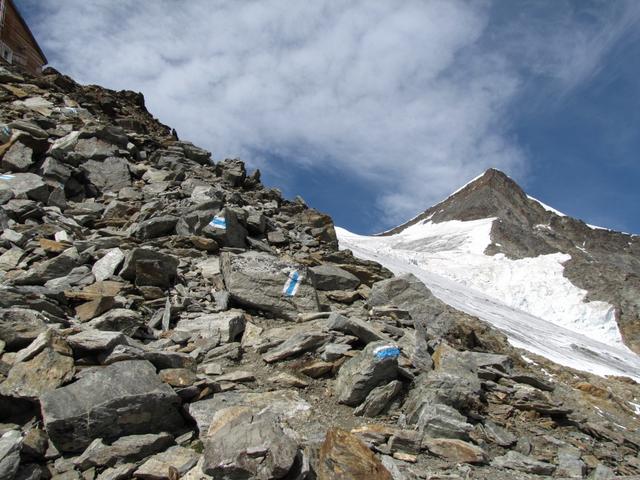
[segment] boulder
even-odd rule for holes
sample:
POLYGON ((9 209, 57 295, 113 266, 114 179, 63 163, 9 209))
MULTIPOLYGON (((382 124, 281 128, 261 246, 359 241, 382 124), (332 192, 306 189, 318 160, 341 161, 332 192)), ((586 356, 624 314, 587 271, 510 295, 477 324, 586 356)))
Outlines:
POLYGON ((120 189, 131 185, 131 180, 130 165, 126 160, 116 157, 109 157, 102 161, 89 160, 80 166, 85 173, 90 183, 94 185, 100 192, 109 191, 116 192, 120 189))
POLYGON ((14 143, 4 155, 1 163, 3 169, 15 172, 26 172, 33 164, 33 150, 19 141, 14 143))
POLYGON ((128 253, 125 259, 120 275, 123 279, 131 281, 140 286, 156 286, 162 288, 168 288, 176 279, 179 260, 174 256, 162 253, 150 248, 135 248, 128 253))
POLYGON ((96 282, 98 282, 106 280, 115 274, 115 272, 125 259, 125 253, 119 248, 115 248, 110 250, 95 263, 92 268, 92 272, 95 278, 96 282))
POLYGON ((394 381, 397 375, 399 350, 395 345, 382 342, 374 342, 369 344, 359 354, 345 362, 340 369, 336 382, 335 389, 339 402, 352 406, 356 406, 365 400, 371 391, 379 385, 394 381))
POLYGON ((316 330, 309 330, 305 331, 300 331, 294 334, 282 343, 262 356, 264 362, 271 363, 283 360, 290 357, 295 356, 307 351, 316 349, 329 341, 332 337, 327 332, 316 330))
POLYGON ((202 235, 212 239, 222 246, 240 248, 246 248, 247 229, 241 224, 235 211, 229 208, 224 208, 217 214, 209 218, 209 221, 202 230, 202 235))
POLYGON ((27 198, 36 201, 46 203, 49 197, 49 188, 40 176, 32 173, 17 173, 13 174, 6 174, 0 175, 0 191, 6 190, 12 192, 15 198, 27 198))
POLYGON ((126 337, 120 331, 104 331, 93 329, 89 329, 67 337, 66 339, 74 351, 83 352, 96 352, 109 350, 119 344, 126 344, 126 337))
POLYGON ((145 220, 137 225, 133 235, 142 240, 147 240, 172 234, 175 230, 175 227, 179 218, 171 215, 163 215, 145 220))
POLYGON ((87 470, 92 467, 110 467, 114 466, 118 463, 136 462, 156 453, 165 450, 173 444, 173 436, 163 431, 162 433, 124 436, 119 438, 109 445, 104 443, 102 439, 97 439, 92 442, 81 455, 74 460, 74 464, 81 470, 87 470))
POLYGON ((498 468, 516 470, 522 472, 541 475, 552 475, 556 469, 555 465, 546 462, 542 462, 530 456, 524 455, 514 450, 510 450, 505 455, 501 456, 495 457, 491 463, 492 466, 498 468))
POLYGON ((71 348, 67 344, 64 339, 52 330, 43 332, 26 348, 18 352, 15 362, 9 371, 6 380, 0 384, 0 394, 13 397, 36 400, 45 393, 53 390, 71 380, 75 371, 71 348))
POLYGON ((240 310, 231 310, 229 311, 205 315, 191 319, 183 319, 178 322, 174 330, 181 332, 187 332, 194 336, 198 336, 202 338, 218 338, 223 342, 233 342, 241 335, 245 328, 246 322, 246 318, 244 312, 240 310))
POLYGON ((422 442, 423 448, 427 449, 432 453, 453 462, 458 462, 476 464, 487 463, 488 457, 487 453, 479 447, 467 442, 458 439, 438 438, 433 438, 425 437, 422 442))
POLYGON ((358 480, 392 480, 393 478, 391 474, 369 448, 353 434, 335 427, 328 430, 318 455, 317 464, 315 468, 318 480, 341 480, 345 479, 358 480))
POLYGON ((325 291, 340 290, 351 290, 357 288, 360 284, 360 280, 353 274, 334 265, 325 264, 309 268, 310 274, 315 286, 317 290, 325 291))
POLYGON ((282 427, 277 417, 270 412, 259 412, 247 407, 230 407, 216 412, 209 429, 207 441, 205 445, 203 471, 215 479, 251 479, 255 478, 268 479, 284 478, 292 469, 298 453, 298 443, 290 437, 282 427))
POLYGON ((384 412, 384 411, 392 400, 397 397, 402 390, 402 383, 397 380, 393 381, 375 388, 369 393, 363 403, 358 406, 354 411, 354 415, 373 417, 384 412))
POLYGON ((0 437, 0 479, 5 480, 12 480, 17 473, 20 462, 20 455, 22 443, 22 436, 20 432, 16 430, 9 430, 0 437))
POLYGON ((112 332, 120 332, 129 336, 134 336, 139 328, 143 326, 144 322, 140 314, 133 310, 120 308, 110 309, 110 310, 86 323, 87 327, 97 330, 112 332))
POLYGON ((71 247, 55 257, 48 260, 41 261, 33 266, 23 275, 15 279, 14 283, 20 285, 43 285, 47 282, 54 279, 66 276, 74 269, 81 265, 84 261, 75 247, 71 247))
POLYGON ((28 346, 37 336, 48 328, 49 320, 45 315, 38 311, 30 309, 13 307, 0 309, 0 340, 5 342, 7 349, 16 350, 28 346))
POLYGON ((271 312, 288 319, 294 320, 298 312, 310 312, 319 310, 317 294, 303 267, 282 260, 272 255, 260 252, 251 251, 241 254, 235 254, 223 251, 220 257, 221 270, 225 285, 233 301, 245 306, 271 312))
POLYGON ((143 360, 132 360, 119 362, 108 366, 94 369, 86 373, 74 383, 47 393, 41 397, 42 414, 45 427, 51 441, 62 452, 80 452, 96 438, 112 439, 125 435, 173 431, 183 426, 183 420, 179 412, 180 399, 171 388, 160 381, 152 364, 143 360))
POLYGON ((332 311, 327 321, 327 329, 339 331, 346 334, 355 336, 362 342, 366 344, 371 342, 380 341, 392 341, 389 337, 376 329, 368 323, 362 320, 355 318, 348 317, 332 311))
POLYGON ((174 480, 181 477, 197 464, 199 456, 194 450, 180 446, 173 446, 165 451, 154 455, 143 463, 134 473, 134 477, 146 480, 174 480))

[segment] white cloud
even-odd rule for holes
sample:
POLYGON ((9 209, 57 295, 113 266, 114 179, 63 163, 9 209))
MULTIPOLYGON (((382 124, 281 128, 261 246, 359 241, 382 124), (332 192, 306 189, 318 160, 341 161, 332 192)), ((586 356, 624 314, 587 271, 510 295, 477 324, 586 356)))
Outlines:
POLYGON ((295 164, 314 168, 333 167, 347 175, 366 179, 377 192, 378 205, 387 219, 402 220, 436 201, 489 166, 504 169, 516 177, 526 170, 526 158, 518 144, 509 134, 506 112, 523 84, 523 65, 533 72, 554 75, 572 86, 594 71, 605 47, 590 55, 588 38, 602 35, 609 46, 622 30, 613 19, 584 28, 566 11, 556 27, 521 19, 495 29, 508 46, 492 35, 491 2, 449 0, 380 2, 319 0, 314 2, 205 0, 178 2, 167 0, 67 0, 63 2, 23 0, 23 4, 42 11, 33 27, 53 64, 79 81, 144 92, 149 109, 164 122, 176 128, 181 136, 213 151, 216 158, 239 156, 255 167, 271 168, 255 151, 278 155, 295 164), (562 54, 569 51, 574 64, 567 64, 562 54))

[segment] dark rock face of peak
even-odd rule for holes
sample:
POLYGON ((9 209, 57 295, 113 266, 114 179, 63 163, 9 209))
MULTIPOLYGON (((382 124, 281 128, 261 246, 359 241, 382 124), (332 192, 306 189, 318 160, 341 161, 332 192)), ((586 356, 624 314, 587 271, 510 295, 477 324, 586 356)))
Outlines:
POLYGON ((445 200, 434 206, 410 221, 384 234, 389 235, 401 232, 408 227, 423 221, 438 223, 451 220, 468 221, 495 217, 491 232, 491 243, 484 252, 489 255, 501 253, 512 259, 517 259, 561 252, 570 255, 571 259, 565 263, 565 275, 572 283, 588 292, 587 301, 599 300, 614 305, 618 324, 625 342, 635 352, 640 353, 640 237, 603 229, 594 229, 581 221, 567 216, 561 216, 544 208, 539 202, 527 196, 520 186, 505 174, 495 169, 489 169, 484 174, 468 184, 445 200))

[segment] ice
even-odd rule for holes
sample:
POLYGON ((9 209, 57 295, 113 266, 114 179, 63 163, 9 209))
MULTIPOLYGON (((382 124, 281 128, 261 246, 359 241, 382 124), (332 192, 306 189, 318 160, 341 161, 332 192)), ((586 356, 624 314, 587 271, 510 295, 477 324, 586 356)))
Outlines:
POLYGON ((531 196, 527 195, 529 199, 534 201, 541 205, 544 209, 557 215, 562 217, 566 216, 565 214, 554 208, 549 206, 537 199, 531 196))
POLYGON ((563 264, 571 257, 560 253, 513 261, 501 255, 488 256, 483 253, 490 240, 489 235, 493 218, 467 222, 453 221, 437 223, 422 221, 395 235, 384 237, 355 235, 341 228, 336 228, 341 248, 350 248, 357 257, 377 261, 395 273, 412 273, 424 282, 437 297, 454 307, 485 320, 505 332, 512 344, 544 356, 560 364, 602 375, 615 374, 640 379, 640 358, 623 345, 615 320, 613 307, 603 302, 584 302, 586 292, 573 285, 563 275, 563 264))

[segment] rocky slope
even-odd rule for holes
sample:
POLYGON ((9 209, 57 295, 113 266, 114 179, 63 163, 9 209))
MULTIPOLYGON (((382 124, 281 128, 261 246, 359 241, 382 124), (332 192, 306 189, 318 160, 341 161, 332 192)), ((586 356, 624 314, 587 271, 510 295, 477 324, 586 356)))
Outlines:
POLYGON ((436 223, 451 220, 468 221, 495 217, 491 232, 492 244, 487 247, 486 253, 491 256, 501 252, 513 260, 560 252, 572 256, 565 264, 564 274, 572 283, 588 292, 587 300, 600 300, 615 306, 617 323, 626 345, 636 353, 640 353, 640 237, 590 226, 579 220, 560 214, 528 196, 513 180, 498 170, 490 169, 444 201, 430 208, 412 220, 384 234, 389 235, 400 232, 408 227, 426 219, 436 223))
POLYGON ((640 473, 638 422, 640 392, 637 383, 619 378, 600 378, 558 366, 538 357, 526 359, 490 326, 437 300, 423 284, 411 275, 396 277, 379 265, 338 250, 332 219, 261 184, 259 172, 248 174, 240 160, 212 161, 209 152, 183 141, 147 113, 142 95, 81 85, 49 68, 41 78, 26 77, 0 68, 0 226, 0 458, 0 479, 252 479, 354 479, 611 477, 640 473))

